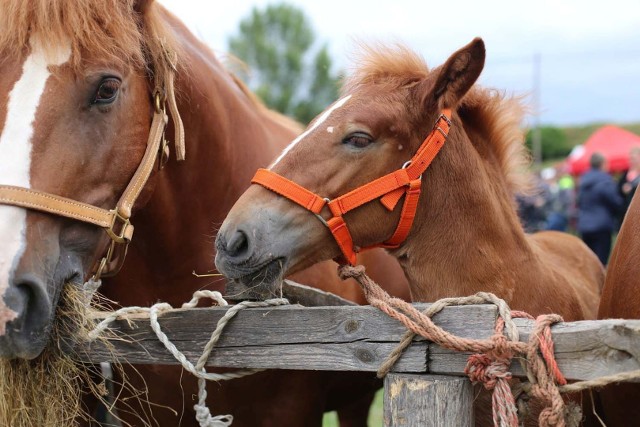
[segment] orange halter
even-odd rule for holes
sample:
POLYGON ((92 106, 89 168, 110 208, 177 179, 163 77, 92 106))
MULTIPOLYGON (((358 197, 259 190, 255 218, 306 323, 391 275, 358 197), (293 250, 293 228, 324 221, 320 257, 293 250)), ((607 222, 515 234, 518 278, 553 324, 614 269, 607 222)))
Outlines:
POLYGON ((392 237, 385 242, 365 248, 370 249, 375 247, 396 248, 406 239, 411 228, 417 208, 421 189, 421 179, 424 172, 438 153, 446 140, 451 124, 451 109, 444 109, 435 124, 433 129, 418 149, 415 155, 399 169, 368 183, 332 200, 326 199, 283 177, 267 169, 259 169, 251 181, 290 200, 315 214, 329 229, 341 250, 343 259, 337 261, 355 266, 358 249, 354 247, 352 237, 342 216, 348 212, 378 198, 385 208, 392 212, 402 196, 406 195, 399 222, 392 237), (326 204, 334 217, 326 221, 319 215, 326 204))

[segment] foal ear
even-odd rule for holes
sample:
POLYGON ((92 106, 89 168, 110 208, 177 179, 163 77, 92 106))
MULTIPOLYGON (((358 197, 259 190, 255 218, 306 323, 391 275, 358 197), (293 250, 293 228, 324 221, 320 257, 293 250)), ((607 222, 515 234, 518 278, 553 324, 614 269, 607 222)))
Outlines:
POLYGON ((433 71, 438 72, 435 84, 432 90, 432 96, 440 108, 453 108, 467 92, 476 81, 484 67, 485 57, 485 46, 482 38, 476 38, 468 44, 451 55, 447 61, 438 69, 433 71))

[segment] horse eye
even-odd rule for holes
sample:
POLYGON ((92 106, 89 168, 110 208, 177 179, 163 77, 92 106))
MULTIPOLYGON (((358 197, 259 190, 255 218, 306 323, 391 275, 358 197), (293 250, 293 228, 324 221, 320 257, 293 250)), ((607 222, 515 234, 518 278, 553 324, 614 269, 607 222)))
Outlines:
POLYGON ((101 82, 96 92, 93 102, 95 104, 108 104, 112 103, 116 99, 119 89, 121 83, 119 79, 115 78, 104 78, 101 82))
POLYGON ((354 133, 348 136, 343 140, 343 144, 350 145, 356 148, 364 148, 373 142, 374 142, 373 137, 365 133, 359 132, 354 133))

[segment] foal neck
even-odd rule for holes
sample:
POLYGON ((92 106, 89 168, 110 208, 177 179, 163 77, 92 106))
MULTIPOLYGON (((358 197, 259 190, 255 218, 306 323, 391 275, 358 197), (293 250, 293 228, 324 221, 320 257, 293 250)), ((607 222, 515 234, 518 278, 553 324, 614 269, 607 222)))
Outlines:
POLYGON ((444 297, 465 296, 480 291, 492 292, 509 301, 517 290, 517 271, 520 266, 532 263, 534 258, 519 221, 503 174, 492 156, 487 142, 472 134, 472 144, 464 129, 454 124, 446 144, 423 177, 423 191, 413 229, 405 244, 395 252, 409 280, 414 301, 433 301, 444 297))

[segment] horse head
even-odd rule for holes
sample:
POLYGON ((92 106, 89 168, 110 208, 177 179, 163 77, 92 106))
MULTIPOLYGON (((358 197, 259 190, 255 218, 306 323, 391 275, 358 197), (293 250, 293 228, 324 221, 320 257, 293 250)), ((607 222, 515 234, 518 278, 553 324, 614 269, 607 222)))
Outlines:
POLYGON ((400 55, 388 55, 387 51, 368 53, 367 59, 343 88, 343 96, 314 120, 305 132, 296 139, 267 170, 260 171, 254 178, 254 183, 231 210, 218 235, 216 265, 225 275, 248 285, 270 284, 270 278, 293 273, 319 261, 339 256, 352 264, 359 249, 381 244, 386 247, 398 247, 407 236, 412 224, 397 226, 404 213, 403 203, 398 203, 405 190, 420 186, 423 170, 415 171, 415 176, 411 177, 412 169, 419 166, 416 157, 432 136, 443 143, 450 123, 443 111, 455 108, 477 79, 484 65, 485 50, 482 40, 477 39, 452 55, 445 64, 430 71, 420 59, 401 48, 400 55), (374 200, 397 190, 401 192, 380 203, 374 200), (354 196, 356 189, 372 182, 376 182, 354 196), (390 177, 380 186, 381 177, 390 177), (394 189, 386 187, 390 181, 394 189))
MULTIPOLYGON (((149 14, 155 13, 150 1, 77 1, 64 7, 64 14, 55 4, 45 1, 28 2, 12 1, 1 18, 0 49, 3 55, 0 67, 0 230, 3 241, 0 252, 0 356, 7 358, 33 358, 41 352, 48 340, 56 306, 64 283, 82 283, 94 274, 111 240, 98 224, 111 216, 117 240, 129 240, 131 227, 116 207, 145 155, 154 111, 153 92, 165 70, 154 61, 153 55, 160 57, 159 47, 146 44, 144 33, 155 31, 145 26, 149 14), (90 218, 95 214, 104 218, 90 218)), ((136 190, 136 197, 144 186, 142 181, 136 190)), ((137 202, 144 203, 144 191, 137 202)))

